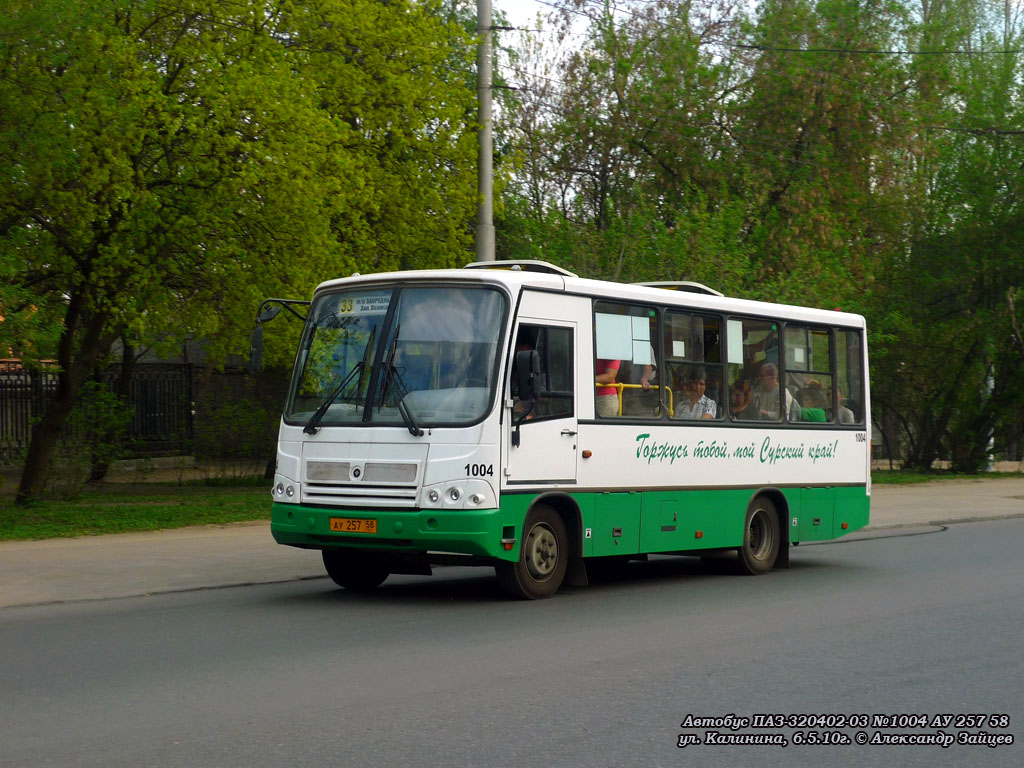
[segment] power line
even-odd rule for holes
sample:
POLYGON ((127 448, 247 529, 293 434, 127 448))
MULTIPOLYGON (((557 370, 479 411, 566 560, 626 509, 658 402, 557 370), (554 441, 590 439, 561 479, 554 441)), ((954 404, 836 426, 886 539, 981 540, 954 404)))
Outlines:
MULTIPOLYGON (((810 73, 833 79, 844 80, 858 90, 847 90, 833 84, 828 87, 831 91, 860 100, 866 91, 874 91, 886 99, 892 99, 907 89, 907 83, 895 90, 884 89, 873 83, 869 83, 834 72, 815 68, 800 62, 792 62, 791 66, 798 67, 810 73)), ((971 127, 948 125, 922 126, 930 129, 972 133, 979 135, 1019 135, 1019 131, 999 125, 994 118, 975 116, 973 120, 988 126, 984 127, 971 127)), ((693 33, 692 29, 671 24, 649 15, 639 15, 629 9, 617 7, 613 10, 643 21, 653 23, 669 31, 693 33)), ((701 37, 698 46, 707 41, 726 47, 746 50, 772 51, 772 47, 735 43, 715 37, 701 37)), ((560 6, 548 0, 532 0, 537 3, 591 19, 590 14, 560 6)), ((894 106, 887 109, 912 119, 918 113, 906 107, 894 106)), ((886 53, 882 50, 833 48, 828 50, 834 52, 867 53, 886 53)), ((713 54, 740 66, 749 66, 749 62, 735 59, 724 52, 713 54)), ((604 4, 598 5, 597 0, 583 0, 583 5, 590 5, 604 10, 604 4)), ((960 51, 931 51, 930 55, 968 53, 960 51)), ((876 102, 873 107, 876 112, 887 111, 876 102)), ((1021 51, 993 51, 988 53, 1017 53, 1021 51)), ((796 51, 811 52, 820 49, 791 49, 796 51)), ((890 53, 922 53, 913 51, 889 51, 890 53)))
MULTIPOLYGON (((763 44, 746 44, 708 37, 707 41, 734 48, 766 52, 787 53, 832 53, 862 55, 933 56, 1013 55, 1024 54, 1024 49, 990 50, 927 50, 873 49, 830 47, 801 48, 763 44)), ((621 7, 616 3, 612 3, 611 15, 619 13, 630 16, 638 20, 648 21, 675 31, 688 31, 656 18, 653 14, 641 15, 628 8, 621 7)), ((567 13, 584 17, 592 21, 593 15, 547 0, 533 0, 533 2, 567 13)), ((603 12, 609 7, 599 0, 582 0, 582 5, 591 7, 603 12)), ((633 0, 640 3, 657 3, 661 0, 633 0)))
MULTIPOLYGON (((719 149, 730 148, 740 153, 762 157, 789 164, 822 169, 835 167, 819 153, 823 143, 810 147, 803 157, 793 157, 795 142, 779 137, 769 137, 761 133, 740 134, 734 129, 743 127, 739 124, 729 125, 728 121, 709 121, 697 123, 683 121, 669 109, 658 111, 630 106, 622 111, 606 104, 604 109, 592 116, 600 123, 634 130, 640 133, 653 130, 663 131, 668 129, 699 144, 725 139, 728 143, 719 149), (651 120, 651 125, 643 125, 642 120, 651 120), (760 147, 767 151, 758 151, 752 147, 760 147), (806 157, 821 159, 802 159, 806 157)), ((527 79, 541 80, 562 87, 555 89, 537 88, 526 85, 519 90, 541 97, 531 103, 543 113, 562 121, 580 117, 570 114, 564 104, 551 101, 550 96, 562 99, 573 95, 565 81, 507 66, 502 67, 527 79)), ((1024 131, 999 127, 970 126, 949 124, 936 125, 910 122, 908 126, 919 129, 973 134, 978 136, 999 135, 1024 135, 1024 131)), ((636 137, 624 136, 623 143, 627 144, 636 141, 636 137)), ((903 116, 913 116, 908 110, 903 116)), ((707 157, 721 153, 711 152, 707 157)))
POLYGON ((757 50, 765 52, 792 53, 830 53, 872 55, 925 56, 963 56, 986 55, 1018 55, 1024 53, 1023 49, 1001 50, 896 50, 872 49, 832 48, 795 48, 753 44, 723 43, 740 49, 757 50))
MULTIPOLYGON (((827 168, 826 164, 791 157, 792 143, 784 144, 748 136, 741 139, 723 125, 710 123, 700 124, 688 123, 675 119, 665 119, 666 113, 653 113, 642 110, 631 110, 632 114, 654 120, 663 129, 668 128, 679 134, 686 134, 693 139, 706 142, 715 139, 707 131, 715 133, 718 137, 727 136, 729 140, 728 147, 743 153, 750 154, 788 163, 817 168, 827 168), (746 145, 760 146, 777 153, 759 152, 746 145)), ((607 114, 597 116, 601 123, 640 131, 649 130, 654 126, 646 126, 607 114)), ((566 116, 565 106, 541 98, 532 103, 548 114, 564 120, 566 116)), ((543 90, 527 88, 523 89, 541 96, 547 95, 543 90)), ((554 94, 558 96, 566 96, 565 92, 554 94)), ((554 82, 561 82, 546 78, 542 78, 554 82)), ((626 142, 630 142, 630 137, 626 137, 626 142)))

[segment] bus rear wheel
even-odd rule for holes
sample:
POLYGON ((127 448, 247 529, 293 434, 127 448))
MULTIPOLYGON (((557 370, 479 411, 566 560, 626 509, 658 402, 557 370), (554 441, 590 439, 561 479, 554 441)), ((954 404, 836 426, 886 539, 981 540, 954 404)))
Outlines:
POLYGON ((549 597, 557 591, 565 576, 568 559, 568 544, 565 526, 561 518, 555 510, 545 505, 538 505, 531 510, 525 520, 518 562, 499 562, 495 568, 500 587, 510 596, 522 599, 539 599, 549 597))
POLYGON ((355 551, 340 549, 326 549, 321 552, 328 576, 339 586, 351 591, 364 592, 372 590, 381 584, 390 575, 386 566, 380 562, 355 551))
POLYGON ((743 542, 739 549, 738 565, 741 573, 755 575, 766 573, 772 569, 778 557, 781 543, 780 525, 775 506, 769 498, 758 496, 751 504, 747 512, 744 525, 743 542))

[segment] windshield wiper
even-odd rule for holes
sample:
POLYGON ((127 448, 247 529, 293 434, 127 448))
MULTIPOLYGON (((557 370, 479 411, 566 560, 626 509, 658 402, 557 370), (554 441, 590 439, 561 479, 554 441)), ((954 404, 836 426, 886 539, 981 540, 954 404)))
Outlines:
POLYGON ((418 425, 405 402, 405 398, 409 393, 406 385, 394 363, 398 347, 398 340, 400 333, 400 325, 396 325, 394 338, 386 357, 381 363, 386 386, 380 393, 379 402, 381 407, 385 406, 389 390, 397 394, 397 408, 409 432, 414 436, 421 436, 425 433, 418 425))
MULTIPOLYGON (((418 425, 407 405, 405 399, 409 392, 395 365, 390 360, 384 363, 384 370, 390 385, 398 396, 397 408, 410 433, 414 436, 421 436, 425 433, 418 425)), ((382 396, 382 405, 384 400, 382 396)))
POLYGON ((316 434, 319 428, 318 426, 329 408, 334 402, 344 391, 357 373, 363 370, 365 366, 363 361, 358 361, 350 372, 328 396, 321 404, 313 414, 303 429, 303 433, 316 434))

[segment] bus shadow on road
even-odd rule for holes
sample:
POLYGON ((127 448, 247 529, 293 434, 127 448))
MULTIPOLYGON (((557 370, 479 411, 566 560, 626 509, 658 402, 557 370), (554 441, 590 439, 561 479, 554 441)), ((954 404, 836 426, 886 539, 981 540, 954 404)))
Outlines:
MULTIPOLYGON (((300 596, 288 596, 289 601, 301 600, 309 604, 338 605, 370 605, 493 604, 521 603, 502 593, 493 571, 489 568, 437 567, 433 576, 407 576, 393 575, 377 588, 366 592, 352 591, 336 586, 328 579, 309 580, 317 588, 300 596)), ((697 583, 705 579, 734 575, 734 565, 725 558, 715 560, 676 556, 654 556, 646 561, 603 563, 588 570, 588 584, 584 586, 563 585, 553 599, 584 594, 591 590, 602 590, 619 586, 624 587, 680 580, 697 583)))
MULTIPOLYGON (((347 590, 334 585, 327 577, 307 580, 313 588, 301 595, 288 595, 288 601, 302 600, 308 604, 355 605, 507 604, 512 601, 501 591, 492 569, 452 566, 435 568, 433 576, 393 575, 377 588, 364 592, 347 590)), ((652 555, 645 559, 610 558, 588 561, 586 585, 563 585, 555 597, 586 594, 590 590, 603 592, 652 586, 680 584, 698 586, 713 584, 729 585, 749 579, 738 571, 735 553, 718 553, 701 557, 681 555, 652 555)), ((789 568, 776 570, 764 577, 771 580, 791 573, 848 571, 859 566, 846 558, 828 556, 825 548, 801 546, 793 549, 789 568)))
MULTIPOLYGON (((589 588, 605 588, 617 585, 670 584, 680 583, 703 587, 714 585, 728 586, 747 582, 752 578, 739 570, 735 553, 718 553, 704 556, 651 555, 648 559, 614 563, 592 569, 589 588)), ((761 577, 771 583, 789 573, 804 575, 811 573, 847 573, 852 569, 871 569, 871 567, 842 557, 831 557, 822 549, 815 550, 802 548, 800 552, 793 548, 789 568, 778 568, 761 577)))
POLYGON ((337 604, 341 603, 370 605, 375 603, 393 605, 405 603, 421 605, 433 603, 449 604, 453 603, 474 604, 507 602, 508 598, 501 592, 493 570, 485 568, 451 567, 437 567, 433 576, 415 576, 393 575, 377 588, 364 592, 348 590, 335 585, 328 579, 318 581, 322 588, 305 596, 309 603, 337 604))

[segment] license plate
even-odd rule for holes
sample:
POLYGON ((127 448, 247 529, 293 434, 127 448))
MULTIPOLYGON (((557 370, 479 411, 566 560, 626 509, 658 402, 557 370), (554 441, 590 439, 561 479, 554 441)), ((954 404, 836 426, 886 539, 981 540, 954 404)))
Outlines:
POLYGON ((342 518, 330 518, 330 530, 335 532, 356 533, 377 533, 377 519, 342 518))

